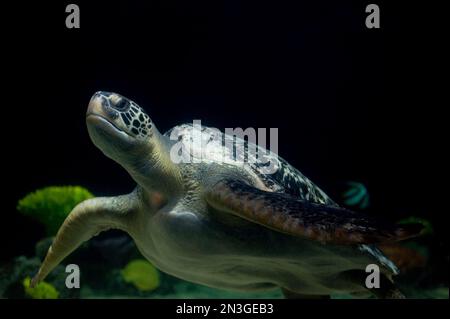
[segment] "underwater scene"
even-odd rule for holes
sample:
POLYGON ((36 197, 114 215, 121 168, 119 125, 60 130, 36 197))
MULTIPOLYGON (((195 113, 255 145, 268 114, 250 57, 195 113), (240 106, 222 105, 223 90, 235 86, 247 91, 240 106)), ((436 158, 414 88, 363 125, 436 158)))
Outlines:
MULTIPOLYGON (((113 232, 95 237, 81 246, 52 271, 45 280, 30 288, 31 278, 35 275, 51 244, 58 229, 76 204, 95 196, 83 186, 49 186, 31 192, 17 202, 17 213, 45 227, 45 236, 36 243, 34 254, 18 256, 1 266, 0 293, 3 298, 22 298, 45 299, 72 298, 285 298, 279 289, 268 292, 236 292, 211 288, 182 280, 160 271, 142 256, 129 236, 120 232, 113 232), (83 283, 81 289, 67 289, 66 284, 67 272, 65 266, 70 264, 83 265, 83 283)), ((427 219, 411 216, 398 222, 402 224, 419 223, 424 226, 420 239, 408 241, 400 245, 382 245, 383 252, 392 258, 403 273, 398 283, 410 298, 448 298, 448 287, 433 281, 434 271, 444 271, 435 263, 439 255, 434 252, 433 238, 434 234, 433 226, 427 219)), ((366 209, 370 204, 369 195, 364 185, 356 182, 348 182, 342 198, 344 204, 357 209, 366 209)), ((352 298, 352 295, 336 294, 331 298, 341 299, 352 298)))
POLYGON ((16 7, 9 12, 20 12, 21 29, 9 35, 13 72, 4 74, 10 81, 5 104, 17 108, 5 110, 3 198, 0 267, 0 299, 449 299, 448 209, 443 209, 434 178, 443 179, 435 164, 434 146, 427 111, 410 105, 429 105, 418 66, 423 60, 415 44, 427 37, 422 32, 411 33, 404 21, 408 18, 401 5, 355 1, 299 1, 295 3, 269 3, 258 1, 149 1, 77 1, 55 5, 30 3, 27 13, 16 7))

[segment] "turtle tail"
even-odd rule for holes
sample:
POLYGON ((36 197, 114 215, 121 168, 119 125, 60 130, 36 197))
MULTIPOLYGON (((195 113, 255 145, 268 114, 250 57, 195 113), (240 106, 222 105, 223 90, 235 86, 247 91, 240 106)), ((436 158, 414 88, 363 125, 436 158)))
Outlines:
POLYGON ((38 272, 31 281, 31 287, 33 287, 42 280, 66 257, 84 242, 88 240, 102 231, 113 228, 124 229, 125 222, 123 218, 126 214, 127 209, 124 209, 125 200, 123 200, 127 195, 115 197, 101 197, 86 200, 76 206, 67 217, 58 231, 53 243, 50 247, 44 260, 38 272))

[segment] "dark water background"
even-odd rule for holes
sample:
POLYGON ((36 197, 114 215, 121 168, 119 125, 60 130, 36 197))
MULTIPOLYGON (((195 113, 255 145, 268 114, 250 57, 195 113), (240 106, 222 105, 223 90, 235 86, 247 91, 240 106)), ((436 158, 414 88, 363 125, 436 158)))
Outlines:
POLYGON ((427 11, 402 2, 391 3, 377 2, 381 8, 381 30, 368 30, 365 26, 365 2, 361 1, 200 1, 124 1, 120 4, 103 1, 76 1, 81 10, 81 30, 65 29, 65 6, 69 3, 51 4, 43 1, 17 4, 3 11, 6 24, 3 49, 8 68, 3 73, 6 92, 3 96, 3 140, 6 150, 1 156, 7 161, 3 169, 3 193, 1 241, 4 245, 0 259, 6 261, 14 256, 34 254, 34 244, 44 235, 44 229, 15 211, 17 200, 36 188, 52 185, 82 184, 97 195, 111 195, 129 192, 135 184, 119 166, 107 158, 90 142, 84 122, 84 115, 90 96, 97 90, 115 91, 133 99, 144 107, 162 132, 179 123, 201 118, 203 124, 223 129, 227 127, 279 127, 279 154, 301 171, 337 200, 343 183, 349 180, 360 181, 368 187, 372 204, 368 212, 395 220, 412 215, 424 217, 433 222, 438 239, 446 244, 446 211, 442 209, 436 181, 440 175, 435 166, 438 159, 435 150, 437 145, 432 107, 435 102, 428 90, 433 61, 432 36, 421 18, 427 11))

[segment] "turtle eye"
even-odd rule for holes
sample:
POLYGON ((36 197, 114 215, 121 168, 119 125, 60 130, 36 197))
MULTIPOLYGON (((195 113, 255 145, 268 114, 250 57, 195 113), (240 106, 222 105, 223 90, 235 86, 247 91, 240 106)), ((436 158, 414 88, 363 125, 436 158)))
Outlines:
POLYGON ((113 106, 116 110, 120 111, 124 111, 128 109, 130 106, 129 100, 128 102, 127 99, 123 98, 120 99, 120 100, 113 104, 113 106))

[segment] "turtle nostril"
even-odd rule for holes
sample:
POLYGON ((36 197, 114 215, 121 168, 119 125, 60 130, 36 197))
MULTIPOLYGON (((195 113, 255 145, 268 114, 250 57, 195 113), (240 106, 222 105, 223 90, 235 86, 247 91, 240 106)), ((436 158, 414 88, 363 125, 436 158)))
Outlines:
POLYGON ((97 98, 100 99, 101 103, 102 106, 107 108, 108 106, 109 108, 109 104, 108 99, 101 95, 98 95, 97 98))

